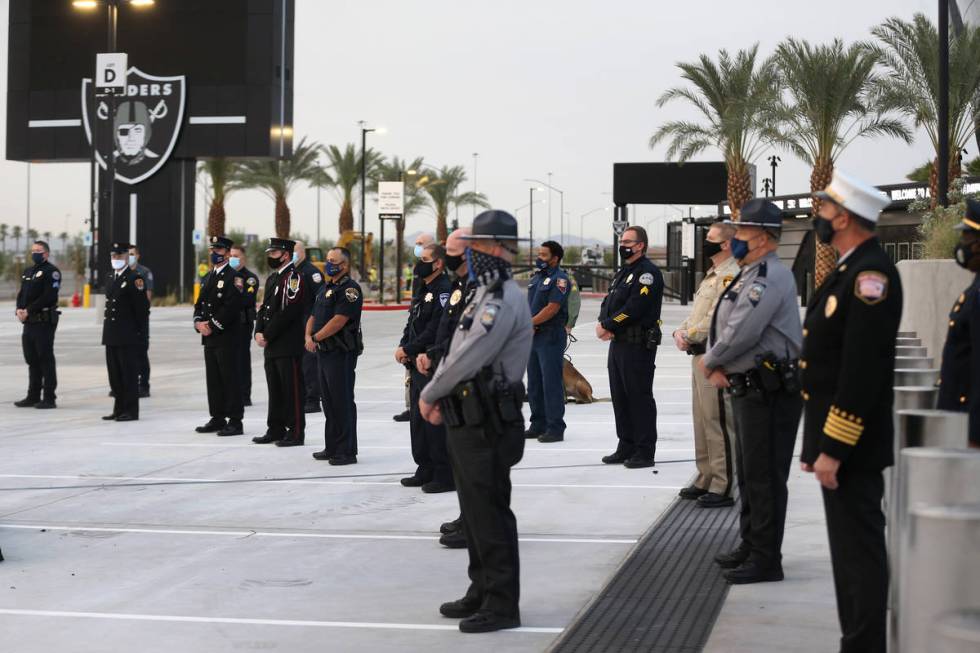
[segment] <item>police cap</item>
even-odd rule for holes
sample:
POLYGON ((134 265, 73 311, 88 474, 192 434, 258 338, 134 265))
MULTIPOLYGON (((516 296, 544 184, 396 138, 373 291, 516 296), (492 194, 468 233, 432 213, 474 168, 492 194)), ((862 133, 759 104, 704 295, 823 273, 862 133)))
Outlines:
POLYGON ((731 223, 735 226, 753 226, 762 227, 768 229, 782 229, 782 212, 774 203, 760 198, 756 198, 750 200, 743 205, 740 212, 740 217, 738 221, 731 223))
POLYGON ((211 236, 209 244, 209 248, 221 248, 230 249, 233 245, 233 241, 225 236, 211 236))
POLYGON ((274 237, 269 239, 269 242, 266 251, 281 250, 288 252, 293 252, 296 242, 292 240, 283 238, 276 238, 274 237))
POLYGON ((518 228, 516 218, 507 212, 500 210, 488 210, 477 215, 473 222, 472 233, 460 237, 464 240, 497 240, 501 241, 508 240, 519 241, 528 239, 518 237, 518 228))
POLYGON ((125 242, 117 242, 112 244, 109 252, 116 254, 128 253, 131 248, 135 247, 135 245, 125 242))
POLYGON ((965 214, 962 219, 961 223, 955 226, 954 229, 961 231, 980 232, 980 201, 968 198, 967 197, 965 214))

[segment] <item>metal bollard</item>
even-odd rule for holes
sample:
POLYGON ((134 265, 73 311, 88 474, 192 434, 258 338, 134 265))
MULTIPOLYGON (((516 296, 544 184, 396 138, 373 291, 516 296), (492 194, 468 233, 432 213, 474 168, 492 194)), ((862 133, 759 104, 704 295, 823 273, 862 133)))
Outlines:
POLYGON ((934 364, 932 357, 924 356, 909 356, 902 355, 896 356, 895 363, 895 369, 932 369, 934 364))
POLYGON ((897 410, 898 424, 895 446, 896 461, 901 450, 907 447, 939 447, 966 448, 968 444, 968 413, 926 409, 897 410))
POLYGON ((933 652, 938 653, 975 653, 980 650, 980 608, 949 613, 942 615, 933 629, 933 652))
POLYGON ((898 345, 896 348, 896 356, 915 356, 920 357, 928 355, 927 348, 923 346, 914 346, 898 345))
POLYGON ((918 337, 917 332, 903 331, 899 331, 897 334, 897 339, 910 338, 914 338, 918 337))
POLYGON ((910 510, 908 545, 900 570, 900 587, 913 590, 899 592, 899 640, 902 650, 911 653, 930 652, 935 650, 931 635, 933 625, 939 616, 949 611, 980 605, 980 567, 977 563, 977 551, 980 546, 980 503, 952 506, 915 506, 910 510))
MULTIPOLYGON (((932 409, 935 407, 939 389, 934 386, 896 386, 894 389, 894 411, 913 409, 932 409)), ((897 428, 897 416, 896 414, 896 430, 897 428)))
POLYGON ((896 346, 922 346, 921 339, 917 337, 897 337, 896 340, 896 346))
POLYGON ((939 374, 940 370, 935 368, 927 369, 904 369, 895 367, 894 375, 893 386, 927 386, 934 385, 939 378, 939 374))

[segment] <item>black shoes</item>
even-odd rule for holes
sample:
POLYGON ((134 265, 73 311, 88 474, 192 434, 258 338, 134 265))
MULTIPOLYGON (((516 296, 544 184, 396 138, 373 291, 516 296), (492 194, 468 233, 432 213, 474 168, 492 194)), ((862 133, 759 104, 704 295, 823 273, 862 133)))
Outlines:
POLYGON ((27 398, 14 402, 15 407, 32 407, 40 403, 40 399, 33 399, 27 396, 27 398))
POLYGON ((253 443, 262 444, 266 444, 270 443, 277 442, 283 439, 283 434, 272 434, 268 432, 262 436, 254 437, 252 440, 253 443))
POLYGON ((724 572, 724 576, 730 584, 749 584, 763 582, 778 582, 784 580, 784 575, 781 565, 767 566, 762 566, 755 562, 747 561, 740 566, 734 569, 724 572))
POLYGON ((455 491, 455 486, 446 484, 436 480, 433 480, 425 483, 421 486, 422 491, 429 494, 442 493, 455 491))
POLYGON ((563 434, 557 434, 549 432, 538 436, 537 439, 540 443, 547 443, 562 442, 564 438, 563 434))
POLYGON ((440 533, 444 534, 454 532, 462 528, 462 521, 460 517, 455 520, 441 524, 440 529, 440 533))
POLYGON ((702 496, 708 494, 707 490, 702 489, 693 485, 684 488, 679 491, 678 495, 681 499, 690 500, 695 500, 702 496))
POLYGON ((634 469, 653 467, 655 464, 653 457, 646 457, 638 455, 634 455, 623 463, 625 468, 634 469))
POLYGON ((410 421, 410 410, 405 410, 405 411, 392 417, 395 422, 406 422, 410 421))
POLYGON ((460 549, 467 548, 468 544, 466 535, 462 528, 460 530, 442 534, 439 539, 439 543, 446 548, 455 549, 460 549))
POLYGON ((57 407, 55 401, 51 400, 43 400, 33 405, 37 409, 53 409, 57 407))
POLYGON ((232 421, 230 420, 227 425, 218 431, 217 431, 216 435, 224 437, 228 436, 243 435, 243 424, 239 421, 232 421))
POLYGON ((107 421, 112 421, 116 420, 117 416, 115 413, 108 415, 102 417, 101 419, 107 421))
POLYGON ((426 482, 421 478, 417 476, 413 475, 413 476, 402 478, 400 481, 401 485, 405 487, 422 487, 426 482))
POLYGON ((115 421, 119 422, 132 421, 137 421, 138 417, 134 415, 127 413, 123 413, 115 417, 115 421))
POLYGON ((618 451, 610 455, 604 456, 601 461, 605 464, 622 464, 626 462, 630 457, 630 456, 624 453, 618 451))
POLYGON ((142 388, 138 390, 138 397, 141 398, 146 398, 150 397, 150 393, 149 388, 142 388))
POLYGON ((297 437, 288 437, 282 438, 276 441, 275 444, 278 447, 286 447, 303 446, 305 442, 305 436, 301 436, 297 437))
POLYGON ((473 615, 479 611, 479 604, 468 602, 465 598, 458 600, 444 603, 440 606, 439 611, 444 617, 464 619, 473 615))
POLYGON ((341 466, 353 464, 357 464, 357 458, 353 455, 336 455, 329 458, 328 463, 334 466, 341 466))
POLYGON ((697 503, 699 507, 708 508, 712 508, 729 507, 734 505, 734 498, 715 493, 709 492, 697 498, 697 503))
POLYGON ((459 625, 459 630, 464 633, 480 633, 491 632, 500 630, 517 628, 521 626, 521 622, 519 617, 506 617, 482 610, 462 620, 459 625))
POLYGON ((334 455, 325 449, 324 450, 315 452, 311 456, 316 460, 323 461, 327 461, 334 455))
POLYGON ((308 414, 315 413, 319 413, 321 410, 319 403, 307 402, 304 405, 304 413, 308 414))
POLYGON ((226 423, 224 419, 213 418, 205 424, 194 429, 198 433, 205 433, 218 432, 226 427, 226 423))
POLYGON ((740 546, 726 553, 722 553, 715 556, 714 561, 720 566, 725 569, 733 569, 738 567, 748 560, 750 552, 749 548, 742 543, 740 546))
POLYGON ((524 432, 525 439, 536 439, 545 434, 541 431, 538 431, 530 428, 524 432))
POLYGON ((243 405, 244 407, 248 407, 252 406, 252 402, 250 398, 244 398, 243 401, 243 405))

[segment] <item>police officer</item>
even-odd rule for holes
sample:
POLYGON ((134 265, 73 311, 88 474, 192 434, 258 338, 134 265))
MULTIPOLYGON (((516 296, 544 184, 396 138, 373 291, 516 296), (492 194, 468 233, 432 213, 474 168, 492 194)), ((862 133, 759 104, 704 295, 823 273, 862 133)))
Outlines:
POLYGON ((803 358, 800 362, 805 403, 804 442, 801 458, 803 471, 814 472, 822 488, 841 631, 841 653, 883 653, 886 649, 886 620, 888 577, 884 516, 881 509, 884 487, 882 470, 893 463, 893 379, 896 339, 902 312, 902 289, 898 272, 874 234, 879 213, 891 200, 874 187, 840 171, 835 171, 830 186, 815 195, 822 201, 812 225, 819 241, 833 246, 840 256, 837 267, 809 300, 805 321, 803 358))
POLYGON ((102 343, 106 348, 107 370, 114 403, 113 412, 101 419, 120 421, 132 421, 139 419, 139 396, 138 387, 139 371, 149 318, 149 300, 146 293, 146 284, 142 276, 128 266, 129 251, 132 246, 127 243, 114 243, 109 251, 113 274, 106 282, 105 307, 103 319, 102 343))
MULTIPOLYGON (((307 289, 306 297, 307 305, 307 318, 312 314, 313 305, 320 290, 324 284, 323 276, 317 267, 310 262, 306 256, 305 244, 301 241, 296 241, 293 256, 293 263, 297 271, 301 273, 307 289)), ((316 354, 303 350, 302 367, 304 382, 304 413, 316 413, 321 411, 321 404, 320 385, 318 375, 316 354)))
POLYGON ((970 286, 959 295, 949 316, 949 327, 943 351, 938 408, 944 410, 969 412, 969 446, 980 448, 980 202, 968 198, 965 215, 956 229, 961 232, 960 241, 956 246, 955 257, 957 264, 976 275, 970 286))
POLYGON ((440 245, 431 244, 423 248, 416 270, 419 281, 418 288, 399 346, 395 352, 395 359, 408 368, 410 376, 410 394, 412 456, 417 466, 414 475, 401 479, 401 485, 408 487, 421 487, 423 492, 430 493, 448 492, 455 489, 447 451, 445 426, 429 424, 422 416, 418 408, 418 399, 429 378, 416 367, 416 357, 426 351, 429 346, 435 343, 441 317, 451 295, 451 283, 445 273, 445 250, 440 245))
MULTIPOLYGON (((154 288, 153 272, 139 262, 141 257, 139 249, 134 245, 129 249, 128 266, 143 279, 148 301, 152 301, 154 288)), ((149 341, 149 321, 144 335, 143 349, 140 354, 139 379, 139 398, 146 398, 150 396, 149 382, 150 374, 150 364, 148 355, 149 341)))
POLYGON ((730 491, 733 478, 730 434, 734 433, 731 411, 722 390, 715 388, 699 371, 698 366, 706 352, 711 320, 718 299, 740 270, 730 251, 730 240, 736 230, 730 223, 718 222, 709 228, 702 251, 712 260, 712 266, 703 279, 694 299, 692 312, 673 333, 676 348, 692 356, 692 406, 697 477, 693 483, 679 492, 681 499, 696 500, 701 507, 726 507, 734 504, 730 491))
POLYGON ((564 421, 565 395, 562 372, 567 335, 565 328, 568 320, 568 305, 570 285, 568 276, 560 266, 564 253, 562 246, 554 241, 545 241, 539 248, 535 265, 537 269, 528 286, 528 300, 535 332, 527 373, 528 377, 528 400, 531 411, 529 428, 525 434, 525 438, 534 438, 543 443, 563 442, 566 425, 564 421))
POLYGON ((263 302, 256 319, 255 340, 264 351, 264 365, 268 389, 267 433, 252 440, 259 444, 274 443, 282 447, 303 445, 305 438, 305 414, 303 408, 304 387, 301 364, 304 347, 304 335, 307 316, 306 286, 302 274, 296 270, 292 260, 294 241, 282 238, 270 238, 266 251, 268 268, 272 271, 265 283, 263 302))
MULTIPOLYGON (((406 263, 404 277, 406 289, 410 291, 413 305, 420 287, 420 281, 417 273, 419 262, 425 247, 435 243, 435 237, 430 233, 423 232, 417 235, 413 247, 413 255, 416 260, 415 266, 409 267, 406 263)), ((392 417, 397 422, 409 422, 411 418, 411 397, 410 382, 411 378, 410 371, 406 367, 405 380, 405 411, 392 417)))
POLYGON ((363 349, 360 324, 363 301, 362 288, 349 276, 351 255, 347 248, 334 248, 328 252, 325 267, 327 281, 318 294, 312 313, 305 326, 305 347, 308 352, 316 352, 324 413, 327 417, 324 427, 325 449, 312 455, 316 460, 326 460, 332 465, 346 465, 357 463, 357 415, 354 394, 356 359, 363 349))
POLYGON ((618 441, 616 452, 601 459, 605 464, 623 464, 628 468, 653 467, 657 437, 657 410, 652 391, 657 348, 661 340, 660 319, 664 282, 659 268, 647 258, 648 236, 643 227, 633 226, 626 229, 621 236, 619 252, 623 266, 614 278, 601 307, 596 332, 600 340, 611 342, 607 362, 618 441))
POLYGON ((194 429, 199 433, 215 432, 220 436, 242 435, 243 431, 243 410, 240 384, 238 377, 239 337, 244 281, 229 263, 232 241, 224 236, 212 236, 209 242, 211 270, 204 278, 198 300, 195 305, 193 318, 195 330, 200 333, 204 352, 209 413, 211 417, 207 423, 194 429))
POLYGON ((24 326, 22 333, 22 347, 25 361, 29 369, 29 383, 27 396, 13 404, 18 407, 33 407, 41 409, 51 409, 56 407, 56 390, 57 384, 56 365, 53 347, 58 318, 58 297, 61 280, 60 270, 48 261, 50 250, 46 241, 37 240, 33 243, 31 257, 34 265, 23 272, 21 287, 17 295, 15 315, 24 326))
POLYGON ((516 520, 510 508, 510 467, 519 462, 523 454, 522 380, 529 356, 533 329, 527 301, 511 274, 511 265, 517 253, 517 220, 505 211, 492 210, 481 213, 474 220, 467 257, 470 276, 478 283, 473 300, 466 306, 448 352, 432 379, 422 391, 418 407, 429 422, 448 424, 448 442, 459 501, 468 536, 470 586, 463 598, 443 604, 439 609, 443 616, 460 619, 461 632, 485 632, 520 626, 519 601, 519 558, 516 520))
MULTIPOLYGON (((465 242, 462 237, 471 233, 471 228, 465 227, 453 231, 447 238, 445 262, 446 268, 453 279, 449 301, 442 314, 434 343, 426 351, 416 357, 416 369, 430 378, 448 352, 452 337, 456 330, 464 309, 471 301, 476 291, 476 281, 470 278, 465 258, 465 242)), ((448 548, 466 548, 467 542, 462 516, 442 524, 440 528, 440 544, 448 548)))
POLYGON ((802 338, 795 279, 791 271, 780 261, 777 252, 782 225, 781 210, 770 202, 756 198, 743 205, 730 250, 741 268, 717 304, 711 323, 707 352, 698 367, 716 388, 727 388, 731 394, 736 434, 736 471, 741 503, 740 520, 741 543, 734 551, 716 556, 716 561, 728 570, 724 575, 730 583, 739 584, 782 580, 781 549, 786 511, 788 474, 802 409, 797 370, 802 338))
POLYGON ((259 283, 258 277, 246 267, 246 255, 244 249, 240 246, 232 246, 229 263, 237 272, 240 282, 236 279, 236 287, 241 283, 242 293, 242 307, 239 332, 238 365, 238 377, 240 381, 243 407, 252 406, 251 398, 252 380, 251 353, 252 335, 256 317, 256 306, 259 283))

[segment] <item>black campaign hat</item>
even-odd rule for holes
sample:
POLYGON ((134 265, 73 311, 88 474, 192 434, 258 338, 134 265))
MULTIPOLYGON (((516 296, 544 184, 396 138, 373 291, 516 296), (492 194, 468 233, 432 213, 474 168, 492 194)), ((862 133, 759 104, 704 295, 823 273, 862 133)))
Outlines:
POLYGON ((516 241, 529 239, 518 237, 518 228, 516 218, 507 212, 500 210, 489 210, 481 213, 474 219, 471 234, 460 236, 464 240, 512 240, 516 241))
POLYGON ((289 252, 293 252, 296 242, 292 240, 283 238, 276 238, 274 237, 269 239, 269 242, 266 251, 275 250, 283 250, 289 252))
POLYGON ((748 201, 741 208, 739 220, 731 223, 734 226, 755 226, 770 229, 782 229, 782 212, 774 203, 760 198, 756 198, 748 201))
POLYGON ((966 208, 965 213, 960 224, 956 225, 954 229, 962 231, 980 232, 980 201, 966 198, 966 208))
POLYGON ((209 248, 221 248, 230 249, 233 245, 233 241, 225 236, 211 236, 209 243, 209 248))
POLYGON ((124 242, 116 242, 111 245, 110 252, 115 254, 128 253, 131 248, 136 247, 130 243, 124 242))

